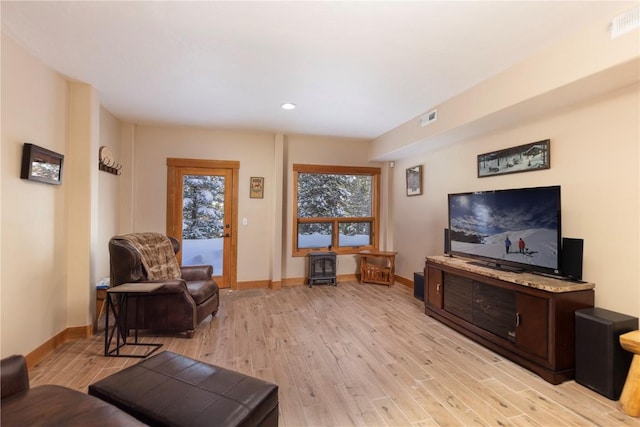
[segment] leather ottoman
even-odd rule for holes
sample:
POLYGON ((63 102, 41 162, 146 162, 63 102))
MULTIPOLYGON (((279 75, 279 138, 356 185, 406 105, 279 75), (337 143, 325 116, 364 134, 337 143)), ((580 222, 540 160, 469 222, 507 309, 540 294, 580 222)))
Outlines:
POLYGON ((278 426, 278 386, 274 384, 236 372, 188 358, 172 352, 164 351, 89 386, 88 393, 114 405, 145 423, 154 426, 278 426))

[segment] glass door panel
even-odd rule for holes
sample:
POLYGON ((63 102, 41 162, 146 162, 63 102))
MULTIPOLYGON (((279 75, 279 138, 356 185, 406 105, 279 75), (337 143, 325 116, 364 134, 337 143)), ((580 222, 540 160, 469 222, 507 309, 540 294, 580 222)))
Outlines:
POLYGON ((182 205, 182 265, 212 265, 214 269, 214 275, 225 275, 224 271, 225 199, 225 176, 211 175, 183 175, 182 192, 183 196, 182 205))

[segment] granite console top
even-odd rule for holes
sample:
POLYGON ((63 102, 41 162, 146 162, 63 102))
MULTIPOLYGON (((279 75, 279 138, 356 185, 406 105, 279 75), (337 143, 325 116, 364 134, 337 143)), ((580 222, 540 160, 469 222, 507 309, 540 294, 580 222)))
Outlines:
POLYGON ((426 260, 432 263, 450 267, 508 282, 553 293, 559 293, 595 289, 594 283, 572 281, 544 276, 531 273, 517 273, 500 270, 475 264, 477 261, 457 257, 439 256, 427 256, 426 260))

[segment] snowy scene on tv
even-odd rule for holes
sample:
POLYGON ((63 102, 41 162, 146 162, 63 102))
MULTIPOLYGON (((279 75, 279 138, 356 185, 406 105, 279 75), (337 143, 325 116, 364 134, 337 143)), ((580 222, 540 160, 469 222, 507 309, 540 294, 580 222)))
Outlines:
POLYGON ((550 188, 526 189, 496 192, 450 195, 449 200, 450 230, 451 250, 472 255, 549 268, 557 270, 559 223, 559 187, 550 188))

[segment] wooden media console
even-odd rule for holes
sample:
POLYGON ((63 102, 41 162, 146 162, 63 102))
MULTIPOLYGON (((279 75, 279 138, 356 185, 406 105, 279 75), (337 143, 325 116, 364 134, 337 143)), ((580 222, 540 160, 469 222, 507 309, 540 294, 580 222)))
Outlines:
POLYGON ((425 263, 425 313, 486 347, 534 372, 553 385, 574 378, 575 350, 575 310, 594 307, 594 283, 579 283, 527 273, 514 273, 480 266, 465 259, 442 256, 428 256, 425 263))

